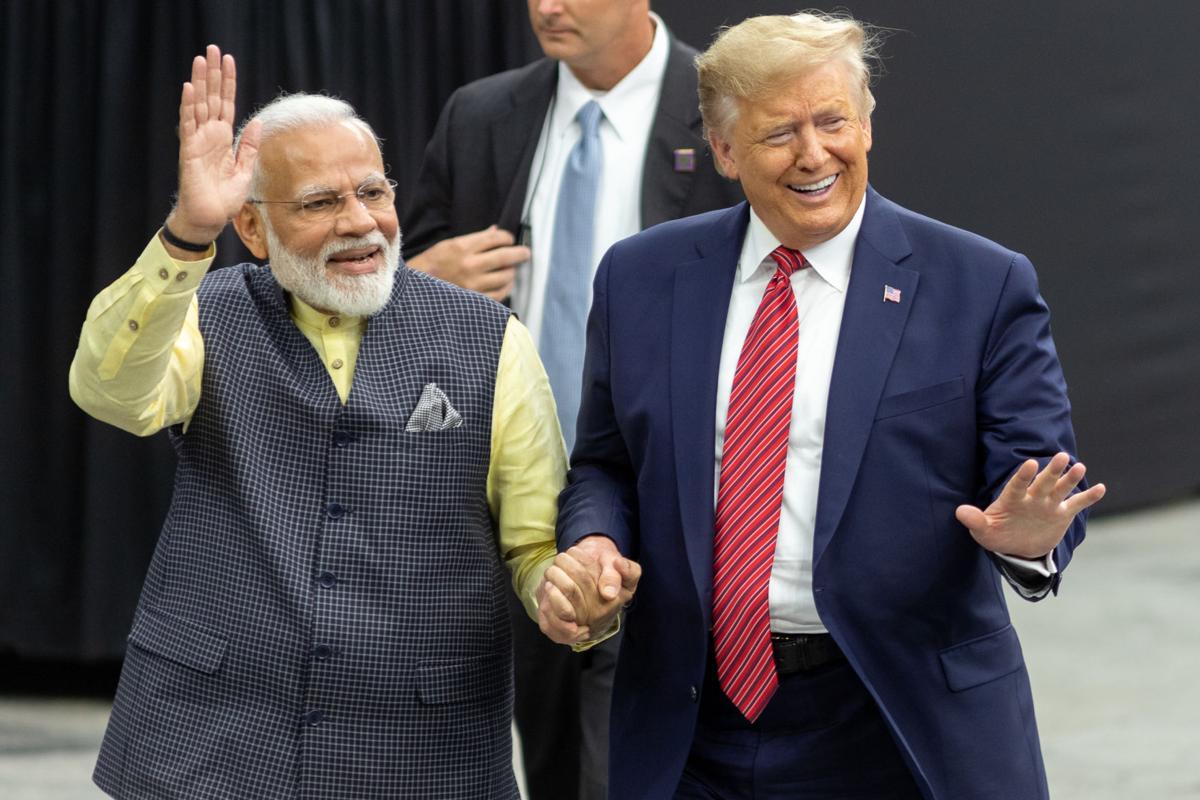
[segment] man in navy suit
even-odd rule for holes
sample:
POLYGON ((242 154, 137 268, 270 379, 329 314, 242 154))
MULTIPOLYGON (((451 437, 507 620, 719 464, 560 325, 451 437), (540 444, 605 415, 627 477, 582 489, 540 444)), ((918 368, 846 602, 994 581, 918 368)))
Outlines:
POLYGON ((1048 796, 1025 664, 1005 606, 1002 577, 1029 600, 1054 592, 1085 530, 1082 511, 1104 495, 1103 484, 1086 489, 1075 449, 1065 385, 1032 266, 1023 255, 899 207, 869 187, 872 35, 850 18, 800 14, 750 19, 723 33, 698 61, 701 110, 718 167, 741 184, 749 203, 657 226, 612 247, 598 269, 589 323, 583 394, 569 484, 560 499, 559 554, 541 607, 543 628, 560 641, 582 642, 607 630, 635 584, 637 595, 626 612, 612 705, 610 791, 618 798, 908 798, 1026 800, 1048 796))

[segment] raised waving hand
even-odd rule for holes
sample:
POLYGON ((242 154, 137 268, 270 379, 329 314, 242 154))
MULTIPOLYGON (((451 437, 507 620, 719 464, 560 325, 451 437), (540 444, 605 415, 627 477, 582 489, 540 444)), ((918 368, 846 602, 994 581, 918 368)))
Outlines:
POLYGON ((969 505, 961 505, 956 510, 956 516, 981 546, 990 551, 1030 559, 1040 558, 1055 548, 1077 514, 1101 499, 1107 490, 1102 483, 1077 493, 1073 492, 1084 477, 1085 467, 1082 463, 1071 464, 1067 453, 1057 453, 1039 473, 1037 461, 1031 459, 1023 463, 1010 479, 995 500, 985 510, 969 505))
POLYGON ((246 200, 254 164, 257 158, 260 130, 259 122, 252 122, 245 128, 237 154, 233 149, 235 117, 236 69, 232 55, 222 55, 217 45, 208 45, 205 54, 196 56, 192 61, 191 79, 183 84, 179 112, 179 187, 177 204, 167 221, 172 233, 188 242, 208 242, 214 240, 246 200))

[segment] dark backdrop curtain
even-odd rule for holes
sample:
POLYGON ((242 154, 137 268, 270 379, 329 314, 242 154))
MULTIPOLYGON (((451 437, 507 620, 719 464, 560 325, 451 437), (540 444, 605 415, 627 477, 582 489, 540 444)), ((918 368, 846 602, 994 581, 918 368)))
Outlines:
MULTIPOLYGON (((32 657, 118 657, 169 492, 174 461, 164 434, 142 441, 88 420, 66 397, 66 373, 87 304, 97 291, 128 267, 168 210, 175 179, 175 105, 192 56, 212 41, 239 57, 239 116, 284 89, 334 92, 352 102, 385 139, 385 157, 404 197, 442 104, 456 86, 538 55, 519 0, 5 0, 0 6, 0 235, 3 245, 0 333, 9 365, 0 389, 0 647, 32 657)), ((903 204, 1028 253, 1039 271, 1071 389, 1082 456, 1112 491, 1100 510, 1110 512, 1191 495, 1200 487, 1200 427, 1193 422, 1200 395, 1200 315, 1195 311, 1193 230, 1200 215, 1200 164, 1191 141, 1200 121, 1194 31, 1200 30, 1200 4, 1156 0, 1131 5, 1110 0, 1027 0, 912 3, 858 0, 843 4, 858 17, 896 30, 885 48, 887 73, 878 81, 871 168, 873 185, 903 204)), ((717 25, 757 13, 788 13, 803 5, 772 0, 657 0, 653 5, 680 38, 703 48, 717 25)), ((218 266, 243 259, 241 247, 229 233, 221 240, 218 266)))

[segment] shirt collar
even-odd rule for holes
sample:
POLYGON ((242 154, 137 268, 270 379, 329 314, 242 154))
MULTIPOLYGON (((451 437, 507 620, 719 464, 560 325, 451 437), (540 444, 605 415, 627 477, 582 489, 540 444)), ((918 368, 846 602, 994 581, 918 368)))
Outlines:
POLYGON ((656 106, 662 77, 665 71, 669 53, 669 38, 666 27, 659 16, 651 12, 650 16, 656 28, 650 51, 624 78, 608 91, 591 90, 583 85, 564 62, 559 62, 557 87, 550 134, 561 137, 573 122, 580 108, 594 98, 599 104, 607 121, 621 139, 628 139, 639 126, 644 127, 648 111, 656 106))
MULTIPOLYGON (((865 194, 852 218, 843 230, 830 239, 803 251, 803 255, 816 273, 824 280, 843 294, 847 287, 858 233, 864 216, 866 198, 865 194)), ((739 265, 739 281, 743 283, 752 278, 760 268, 774 269, 770 266, 762 267, 770 255, 781 243, 751 207, 746 245, 743 249, 743 258, 739 265)))
POLYGON ((314 308, 293 293, 288 293, 292 316, 298 325, 318 332, 327 333, 335 330, 344 332, 355 330, 362 327, 366 321, 366 317, 324 313, 314 308))

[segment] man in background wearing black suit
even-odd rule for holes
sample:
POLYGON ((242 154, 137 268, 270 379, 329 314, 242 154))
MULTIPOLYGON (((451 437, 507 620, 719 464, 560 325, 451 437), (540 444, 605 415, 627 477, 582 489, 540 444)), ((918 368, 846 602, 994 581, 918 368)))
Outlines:
MULTIPOLYGON (((590 299, 590 278, 600 257, 614 241, 657 223, 737 203, 743 197, 737 185, 718 176, 704 148, 692 48, 673 39, 645 0, 529 0, 531 23, 546 57, 525 67, 485 78, 457 90, 444 107, 403 218, 404 254, 409 266, 500 299, 507 299, 530 328, 547 365, 569 448, 572 443, 582 367, 583 330, 590 299), (567 175, 582 163, 586 192, 567 175), (582 266, 569 267, 568 235, 582 266), (590 128, 584 126, 585 106, 596 106, 590 128)), ((578 656, 544 639, 514 603, 516 646, 516 715, 531 800, 606 797, 609 698, 617 644, 614 640, 578 656), (580 764, 567 756, 579 750, 580 764)))

